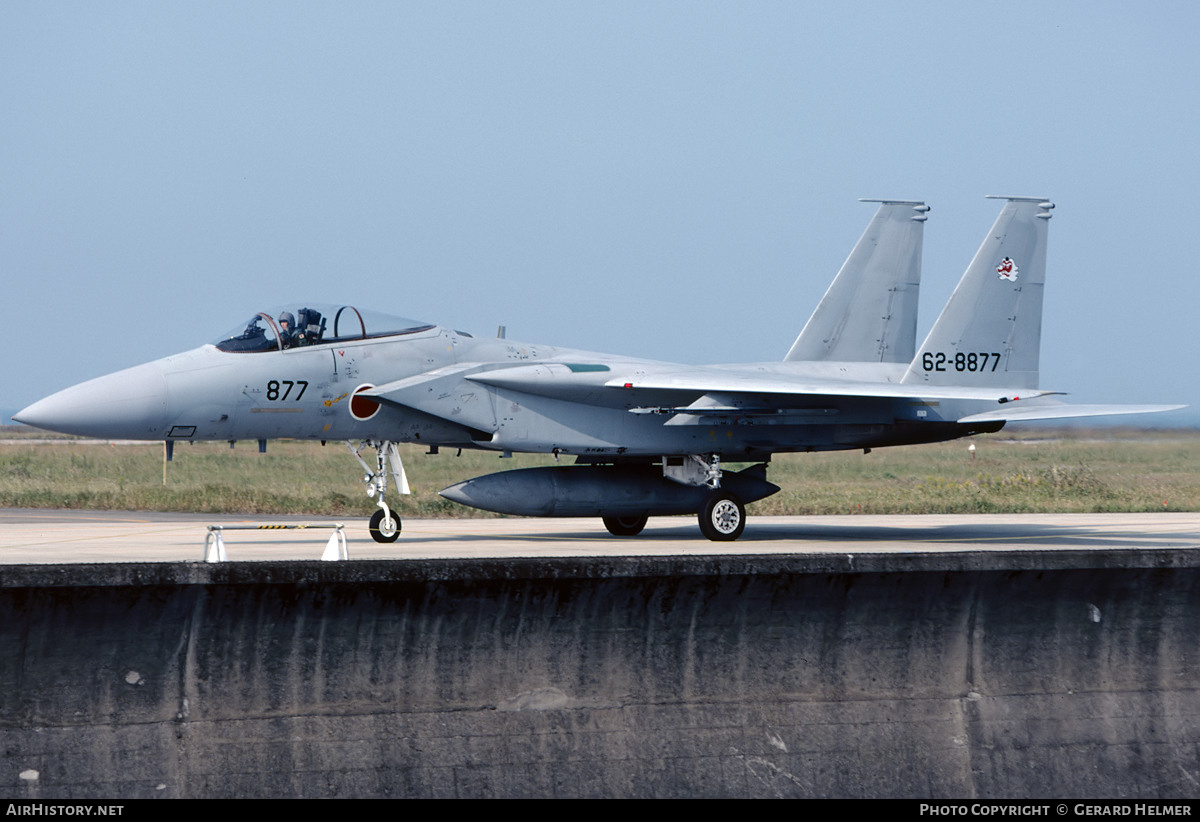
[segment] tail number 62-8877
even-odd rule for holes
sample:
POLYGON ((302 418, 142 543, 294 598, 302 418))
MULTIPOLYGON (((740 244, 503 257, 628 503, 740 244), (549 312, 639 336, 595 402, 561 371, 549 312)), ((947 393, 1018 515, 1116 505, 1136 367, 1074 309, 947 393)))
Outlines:
POLYGON ((933 371, 942 372, 952 369, 959 372, 995 372, 1001 357, 999 353, 974 352, 970 353, 958 352, 953 355, 948 355, 942 352, 925 352, 922 356, 922 368, 927 372, 933 371))

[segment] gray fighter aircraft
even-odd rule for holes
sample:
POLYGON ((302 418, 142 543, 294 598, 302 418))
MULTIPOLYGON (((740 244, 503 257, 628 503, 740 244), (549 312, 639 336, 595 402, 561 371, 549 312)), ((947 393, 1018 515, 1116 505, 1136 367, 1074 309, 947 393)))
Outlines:
POLYGON ((711 540, 736 540, 745 526, 745 505, 780 490, 765 477, 773 453, 857 449, 942 441, 998 430, 1009 421, 1165 411, 1180 405, 1068 405, 1038 387, 1040 333, 1050 201, 1031 197, 1000 197, 1006 204, 920 349, 915 344, 922 233, 928 207, 918 201, 881 201, 874 217, 782 363, 689 366, 495 339, 483 339, 431 324, 356 309, 303 303, 256 315, 210 344, 67 388, 20 411, 13 419, 41 428, 104 438, 162 439, 170 449, 175 441, 293 438, 346 441, 365 472, 366 489, 379 506, 369 526, 375 540, 390 543, 401 533, 401 519, 385 499, 390 474, 402 494, 409 491, 396 443, 511 452, 534 452, 573 457, 575 464, 497 472, 442 489, 443 497, 477 508, 523 516, 601 517, 609 533, 636 536, 650 516, 697 513, 702 533, 711 540), (722 468, 727 462, 754 464, 737 472, 722 468), (363 449, 375 450, 374 465, 363 459, 363 449))

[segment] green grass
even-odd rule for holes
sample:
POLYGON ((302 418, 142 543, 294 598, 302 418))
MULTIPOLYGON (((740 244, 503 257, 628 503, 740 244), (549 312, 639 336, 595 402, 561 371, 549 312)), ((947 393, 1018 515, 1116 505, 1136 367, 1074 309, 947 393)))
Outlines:
MULTIPOLYGON (((1119 429, 1019 429, 950 443, 849 452, 777 455, 767 474, 783 491, 750 507, 755 514, 834 514, 1200 511, 1200 430, 1142 431, 1119 429), (968 443, 976 444, 975 459, 969 459, 968 443)), ((242 443, 233 451, 224 443, 179 444, 164 477, 163 446, 93 444, 62 438, 46 444, 21 441, 30 434, 14 428, 0 436, 0 506, 169 511, 338 515, 369 514, 375 506, 365 493, 360 469, 343 443, 271 442, 267 454, 259 454, 253 443, 242 443)), ((522 454, 502 461, 494 453, 445 451, 432 456, 415 447, 401 448, 414 494, 400 502, 405 516, 446 517, 493 516, 443 500, 436 491, 463 479, 500 470, 553 464, 553 458, 522 454)))

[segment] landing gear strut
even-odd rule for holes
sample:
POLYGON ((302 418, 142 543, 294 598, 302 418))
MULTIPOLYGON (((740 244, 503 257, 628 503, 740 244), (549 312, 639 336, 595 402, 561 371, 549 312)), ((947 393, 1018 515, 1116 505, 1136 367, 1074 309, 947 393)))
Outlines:
POLYGON ((347 445, 364 470, 363 480, 366 485, 367 494, 376 501, 380 509, 373 514, 369 523, 369 531, 375 542, 390 543, 397 541, 401 531, 401 518, 384 500, 387 487, 387 476, 390 472, 395 481, 397 490, 400 494, 411 494, 410 489, 397 446, 393 441, 364 440, 356 448, 351 442, 347 445), (374 448, 376 452, 376 465, 374 471, 359 453, 365 448, 374 448))

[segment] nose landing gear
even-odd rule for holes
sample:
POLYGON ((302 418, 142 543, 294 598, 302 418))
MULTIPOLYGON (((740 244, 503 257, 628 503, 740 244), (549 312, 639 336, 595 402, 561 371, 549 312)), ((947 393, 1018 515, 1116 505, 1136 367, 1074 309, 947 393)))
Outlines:
POLYGON ((387 477, 390 472, 393 477, 399 494, 410 494, 411 492, 397 446, 393 441, 364 440, 356 447, 348 441, 347 445, 364 470, 363 480, 366 485, 367 494, 376 501, 380 509, 373 514, 369 523, 369 532, 375 541, 381 543, 391 543, 397 540, 401 532, 401 518, 384 500, 387 487, 387 477), (376 452, 376 465, 374 471, 362 457, 360 453, 365 448, 374 448, 376 452))

